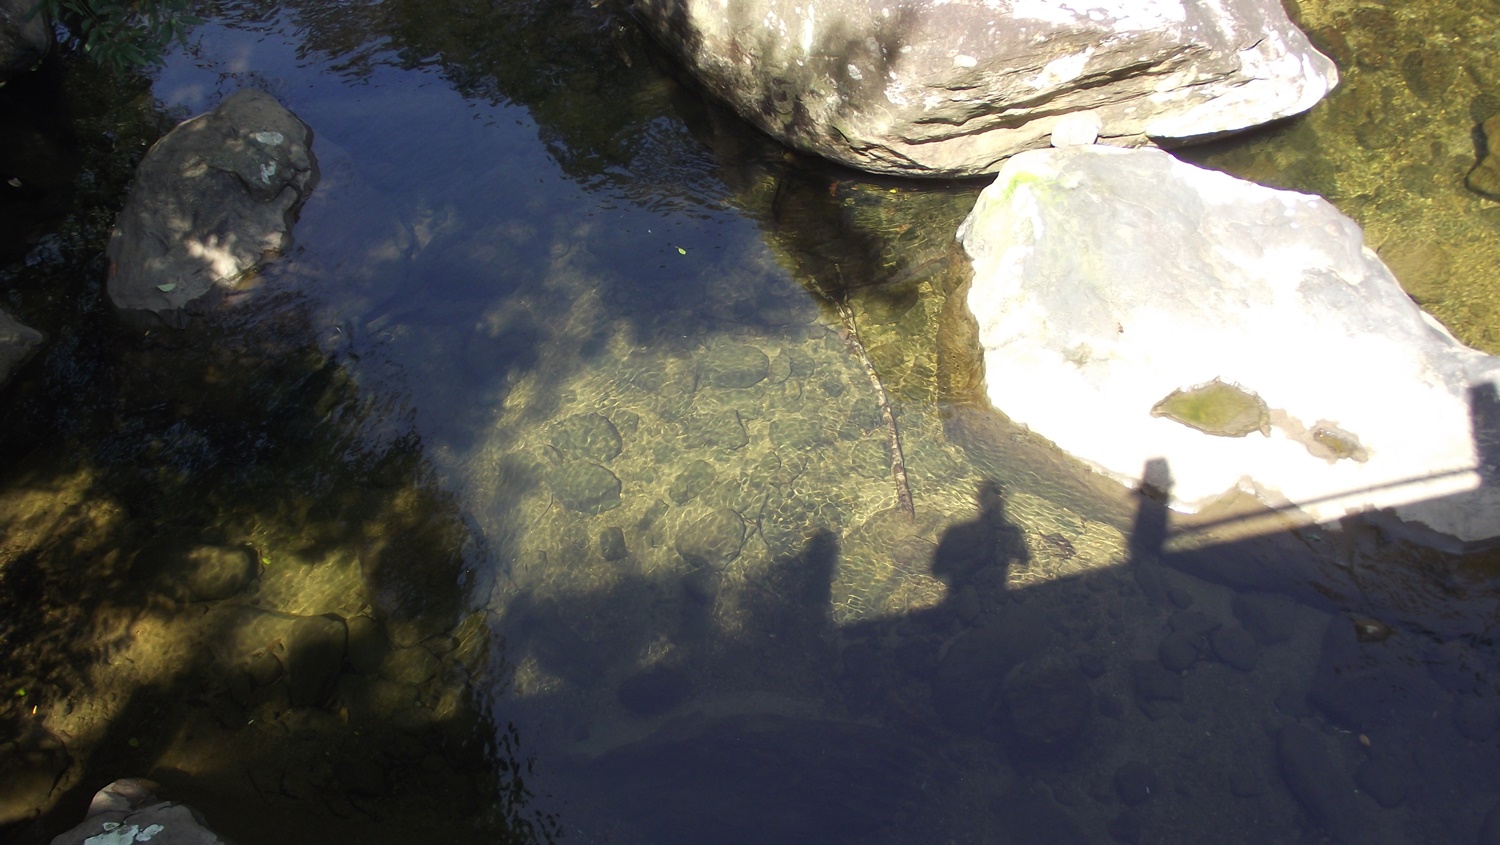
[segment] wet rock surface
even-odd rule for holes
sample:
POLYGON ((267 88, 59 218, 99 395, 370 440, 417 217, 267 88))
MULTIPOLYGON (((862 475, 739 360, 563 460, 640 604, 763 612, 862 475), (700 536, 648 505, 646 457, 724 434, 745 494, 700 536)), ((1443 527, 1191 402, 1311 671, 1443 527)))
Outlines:
POLYGON ((1474 192, 1494 200, 1500 200, 1500 115, 1492 116, 1482 124, 1481 129, 1486 146, 1484 155, 1466 177, 1466 185, 1474 192))
POLYGON ((247 88, 226 98, 215 110, 178 126, 154 146, 140 165, 133 188, 106 250, 110 265, 108 292, 116 308, 176 321, 182 308, 217 289, 222 293, 234 292, 247 274, 290 247, 292 222, 318 180, 318 169, 311 151, 311 130, 267 93, 247 88))
POLYGON ((4 386, 15 372, 31 357, 44 340, 44 336, 39 332, 18 322, 3 309, 0 309, 0 387, 4 386))

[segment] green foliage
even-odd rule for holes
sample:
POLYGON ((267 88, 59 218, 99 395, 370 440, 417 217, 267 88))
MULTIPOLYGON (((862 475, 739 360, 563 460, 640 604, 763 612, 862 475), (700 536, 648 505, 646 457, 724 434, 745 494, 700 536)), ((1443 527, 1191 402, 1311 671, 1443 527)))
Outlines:
POLYGON ((118 70, 130 70, 160 64, 167 47, 175 41, 184 41, 188 28, 203 21, 188 12, 191 0, 39 0, 27 17, 42 14, 65 25, 79 47, 96 62, 118 70))

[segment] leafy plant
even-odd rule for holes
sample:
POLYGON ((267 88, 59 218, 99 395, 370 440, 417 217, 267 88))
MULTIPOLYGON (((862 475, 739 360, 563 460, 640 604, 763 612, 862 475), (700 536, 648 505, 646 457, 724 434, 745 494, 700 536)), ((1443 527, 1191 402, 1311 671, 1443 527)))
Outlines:
POLYGON ((185 40, 188 29, 203 20, 189 13, 191 0, 39 0, 28 14, 28 19, 39 14, 63 24, 81 49, 98 63, 120 70, 127 70, 160 64, 168 45, 185 40))

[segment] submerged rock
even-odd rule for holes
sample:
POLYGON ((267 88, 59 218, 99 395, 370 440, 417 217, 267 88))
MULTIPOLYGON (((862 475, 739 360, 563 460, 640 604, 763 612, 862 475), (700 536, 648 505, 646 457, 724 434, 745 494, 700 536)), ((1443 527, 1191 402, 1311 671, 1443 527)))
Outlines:
POLYGON ((107 845, 154 841, 162 845, 225 845, 226 841, 208 828, 202 816, 191 806, 158 799, 152 792, 154 785, 147 781, 135 779, 120 779, 106 786, 93 796, 84 822, 52 839, 52 845, 107 845))
POLYGON ((676 549, 685 560, 696 567, 722 569, 739 556, 745 537, 744 520, 733 510, 719 509, 687 525, 678 534, 675 544, 676 549))
POLYGON ((1149 461, 1160 461, 1171 476, 1171 506, 1193 512, 1236 490, 1257 494, 1270 504, 1293 504, 1320 521, 1351 512, 1391 508, 1427 539, 1479 544, 1500 533, 1500 485, 1495 485, 1494 451, 1500 420, 1500 359, 1463 346, 1417 306, 1363 241, 1359 226, 1318 197, 1275 190, 1182 163, 1164 152, 1091 146, 1026 152, 1008 161, 959 232, 975 268, 968 302, 978 324, 990 399, 997 409, 1103 472, 1136 487, 1149 461), (1258 430, 1268 437, 1222 436, 1258 430))
POLYGON ((559 423, 553 432, 552 445, 565 454, 600 463, 608 462, 619 455, 622 449, 622 441, 618 430, 608 418, 596 413, 573 415, 559 423))
POLYGON ((619 506, 621 486, 620 479, 607 469, 591 462, 579 460, 561 460, 556 464, 548 467, 545 473, 545 480, 550 490, 564 505, 573 510, 588 514, 599 514, 619 506))
POLYGON ((316 183, 318 170, 310 148, 312 131, 267 93, 247 88, 228 97, 214 110, 177 126, 150 149, 138 169, 131 192, 106 249, 109 264, 108 293, 117 309, 176 320, 182 308, 216 289, 232 292, 245 276, 290 247, 292 221, 316 183))
POLYGON ((1331 61, 1316 51, 1275 0, 1141 0, 1088 4, 914 0, 898 4, 860 0, 747 0, 728 5, 718 0, 639 0, 632 7, 648 29, 714 92, 752 122, 784 142, 863 170, 925 176, 964 176, 994 171, 1009 154, 1046 145, 1054 132, 1067 144, 1096 133, 1104 143, 1135 145, 1154 139, 1184 139, 1246 128, 1307 110, 1336 85, 1337 71, 1331 61), (1086 125, 1069 115, 1090 114, 1086 125))
POLYGON ((13 373, 32 355, 34 351, 44 340, 44 336, 39 332, 18 322, 0 308, 0 387, 3 387, 13 373))
POLYGON ((1500 200, 1500 115, 1496 115, 1485 121, 1481 126, 1486 145, 1485 154, 1467 176, 1466 185, 1474 192, 1491 199, 1500 200))

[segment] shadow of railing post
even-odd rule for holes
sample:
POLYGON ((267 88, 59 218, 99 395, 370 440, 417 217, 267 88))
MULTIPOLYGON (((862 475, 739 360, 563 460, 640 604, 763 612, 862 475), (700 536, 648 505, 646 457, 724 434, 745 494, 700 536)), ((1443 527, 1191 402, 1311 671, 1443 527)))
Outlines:
POLYGON ((1154 604, 1165 604, 1168 600, 1166 585, 1161 571, 1162 563, 1161 557, 1169 524, 1168 506, 1172 487, 1172 479, 1168 462, 1162 458, 1150 458, 1144 464, 1140 484, 1136 490, 1137 511, 1128 540, 1130 570, 1146 598, 1154 604))

